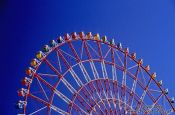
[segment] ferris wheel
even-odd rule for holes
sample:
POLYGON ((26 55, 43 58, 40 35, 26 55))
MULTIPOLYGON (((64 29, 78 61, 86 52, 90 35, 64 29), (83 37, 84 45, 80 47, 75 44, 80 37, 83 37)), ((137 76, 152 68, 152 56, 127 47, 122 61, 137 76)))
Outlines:
POLYGON ((136 59, 136 53, 129 53, 129 48, 122 48, 122 43, 115 44, 114 39, 108 40, 106 36, 100 38, 99 34, 92 35, 90 32, 85 35, 82 31, 78 35, 75 32, 70 35, 65 33, 64 37, 59 37, 55 40, 51 40, 49 44, 44 46, 42 51, 37 52, 36 58, 32 59, 30 66, 26 71, 26 77, 21 81, 25 88, 18 89, 18 95, 22 98, 17 102, 16 106, 19 110, 19 115, 45 115, 43 114, 52 115, 82 115, 87 114, 98 115, 126 115, 149 114, 165 115, 175 113, 175 108, 173 105, 174 101, 174 97, 168 98, 168 89, 162 87, 162 80, 156 77, 156 73, 150 71, 149 65, 145 66, 144 67, 142 59, 136 59))

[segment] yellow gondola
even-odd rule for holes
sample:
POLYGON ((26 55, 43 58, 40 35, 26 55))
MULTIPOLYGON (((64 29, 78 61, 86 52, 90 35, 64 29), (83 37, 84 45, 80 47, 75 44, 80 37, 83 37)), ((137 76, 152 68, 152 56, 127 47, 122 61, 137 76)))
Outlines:
POLYGON ((37 64, 37 60, 36 59, 32 59, 31 63, 29 64, 33 67, 35 67, 37 64))
POLYGON ((37 58, 40 59, 42 58, 42 52, 40 50, 36 55, 37 58))
POLYGON ((100 38, 99 34, 98 33, 94 35, 94 40, 99 40, 100 38))

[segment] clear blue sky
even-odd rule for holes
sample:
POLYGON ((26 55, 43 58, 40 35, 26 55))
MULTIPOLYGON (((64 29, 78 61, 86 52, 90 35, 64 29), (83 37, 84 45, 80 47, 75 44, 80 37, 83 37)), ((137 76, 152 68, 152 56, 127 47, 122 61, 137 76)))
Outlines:
POLYGON ((37 51, 41 49, 43 45, 48 43, 49 40, 53 39, 57 36, 67 32, 80 31, 97 33, 98 32, 103 35, 106 35, 110 37, 114 37, 116 41, 122 42, 124 45, 129 47, 131 52, 137 52, 137 56, 144 59, 144 65, 150 64, 152 72, 156 71, 158 79, 162 79, 164 82, 164 87, 168 87, 170 91, 170 96, 175 94, 175 28, 175 0, 79 0, 73 1, 69 0, 31 0, 27 1, 21 0, 3 0, 0 4, 0 59, 1 63, 0 70, 1 71, 0 78, 0 114, 9 115, 16 114, 16 110, 13 108, 15 103, 18 98, 16 93, 17 89, 21 87, 20 81, 24 76, 24 69, 28 66, 30 61, 34 56, 37 51))

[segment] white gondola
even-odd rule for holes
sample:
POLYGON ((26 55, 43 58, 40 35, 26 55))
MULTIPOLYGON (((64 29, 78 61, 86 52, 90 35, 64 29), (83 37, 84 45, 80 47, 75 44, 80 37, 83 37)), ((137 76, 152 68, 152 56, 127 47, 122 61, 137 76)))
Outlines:
POLYGON ((112 45, 115 45, 115 41, 116 40, 112 39, 108 42, 112 45))
POLYGON ((148 64, 145 68, 146 71, 149 71, 150 70, 150 66, 148 64))
POLYGON ((54 41, 56 40, 51 40, 50 42, 50 46, 53 47, 54 47, 58 44, 54 41))
POLYGON ((28 102, 19 100, 16 105, 17 109, 23 109, 25 105, 26 106, 28 104, 26 103, 28 102))
POLYGON ((60 43, 64 42, 63 38, 60 36, 57 38, 57 42, 60 43))
POLYGON ((168 89, 165 89, 164 92, 164 94, 168 94, 168 89))
POLYGON ((174 98, 173 96, 171 99, 170 97, 170 101, 171 103, 175 103, 174 98))
POLYGON ((119 49, 122 49, 122 44, 120 43, 118 43, 117 46, 119 49))
POLYGON ((128 46, 125 50, 125 53, 128 54, 129 52, 129 50, 128 46))

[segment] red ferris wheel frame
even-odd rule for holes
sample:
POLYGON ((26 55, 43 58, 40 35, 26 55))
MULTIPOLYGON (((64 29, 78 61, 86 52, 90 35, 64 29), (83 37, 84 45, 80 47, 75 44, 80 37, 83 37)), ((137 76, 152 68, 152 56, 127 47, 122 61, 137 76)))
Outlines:
MULTIPOLYGON (((39 98, 34 95, 30 93, 31 84, 29 83, 26 90, 19 90, 19 94, 25 97, 25 100, 18 103, 18 106, 22 104, 23 114, 26 114, 27 109, 26 103, 28 100, 28 96, 47 106, 47 114, 50 114, 50 110, 53 109, 61 114, 70 114, 72 109, 73 108, 81 113, 89 114, 93 112, 94 114, 97 112, 92 105, 78 93, 81 92, 88 98, 88 95, 94 97, 90 95, 95 91, 100 94, 100 86, 104 85, 105 88, 101 91, 108 90, 113 86, 114 91, 121 91, 121 97, 117 99, 113 98, 104 100, 106 103, 110 103, 110 101, 116 104, 117 103, 122 105, 122 99, 124 101, 126 108, 130 107, 133 100, 137 101, 136 109, 144 103, 144 97, 147 93, 153 103, 153 107, 156 105, 161 97, 164 96, 167 101, 172 109, 171 112, 175 112, 175 108, 173 105, 174 100, 167 97, 168 90, 161 88, 162 82, 156 80, 156 73, 150 73, 149 66, 144 67, 142 59, 136 61, 136 53, 129 54, 129 48, 123 49, 120 43, 116 45, 113 40, 107 41, 107 37, 102 37, 101 40, 98 34, 92 36, 90 32, 86 35, 81 31, 78 36, 75 32, 70 37, 67 33, 64 37, 64 41, 61 37, 57 37, 59 42, 52 41, 53 46, 49 47, 47 46, 45 50, 48 50, 47 53, 39 52, 37 55, 38 61, 35 60, 35 67, 27 69, 26 72, 31 78, 32 81, 35 77, 36 78, 43 83, 49 88, 51 89, 52 93, 50 97, 48 102, 39 98), (82 63, 89 62, 91 65, 93 72, 96 73, 96 69, 94 66, 94 62, 100 62, 101 64, 104 76, 107 76, 105 70, 106 70, 105 65, 110 65, 116 69, 121 71, 125 74, 122 79, 122 83, 120 83, 116 80, 111 80, 106 77, 100 79, 97 75, 95 80, 91 80, 88 76, 86 71, 82 63), (62 54, 62 53, 58 48, 67 43, 73 53, 73 56, 76 58, 77 64, 80 64, 84 76, 87 76, 87 81, 90 81, 86 84, 83 84, 81 82, 74 72, 70 69, 74 67, 68 63, 68 62, 62 54), (75 92, 70 84, 65 81, 66 85, 71 91, 75 93, 71 99, 67 98, 66 96, 56 89, 58 85, 64 78, 64 76, 68 71, 72 72, 74 78, 81 87, 75 92), (52 86, 37 73, 38 69, 42 63, 46 63, 57 76, 59 79, 56 84, 52 86), (63 75, 47 60, 48 55, 55 50, 62 60, 64 64, 67 69, 63 75), (56 106, 52 105, 53 97, 55 93, 61 97, 66 103, 67 101, 68 107, 67 112, 62 110, 56 106), (87 54, 88 59, 84 60, 81 59, 72 43, 79 40, 82 42, 84 48, 87 54), (99 59, 93 59, 91 55, 87 41, 93 41, 97 46, 98 51, 99 59), (150 77, 146 85, 137 79, 139 69, 141 69, 150 77), (123 68, 115 63, 114 49, 123 54, 123 68), (154 82, 159 89, 160 95, 155 98, 148 89, 151 82, 154 82), (137 64, 137 70, 134 74, 128 71, 127 70, 127 58, 128 58, 137 64), (138 81, 134 85, 134 82, 131 90, 126 84, 126 75, 131 77, 134 81, 138 81), (134 91, 136 89, 132 88, 137 84, 140 86, 144 92, 140 98, 134 91), (103 56, 102 51, 101 44, 107 45, 110 49, 107 52, 105 56, 103 56), (80 107, 73 101, 76 99, 79 101, 84 108, 87 108, 87 112, 80 107), (111 52, 111 62, 107 61, 104 58, 109 54, 107 53, 111 52), (128 104, 126 104, 126 92, 129 96, 128 100, 128 104), (95 82, 98 85, 95 88, 95 82), (86 85, 90 88, 88 91, 86 85)), ((102 99, 97 103, 93 97, 88 101, 94 103, 101 113, 99 114, 105 114, 103 113, 112 114, 117 114, 117 112, 122 115, 123 111, 116 111, 108 110, 104 103, 102 99), (104 110, 99 107, 100 103, 104 106, 104 110)), ((145 109, 145 114, 149 114, 151 110, 147 111, 145 109)), ((126 111, 128 110, 124 109, 124 115, 126 111)), ((115 96, 117 97, 117 93, 115 96)), ((24 82, 27 83, 29 82, 24 82)))

